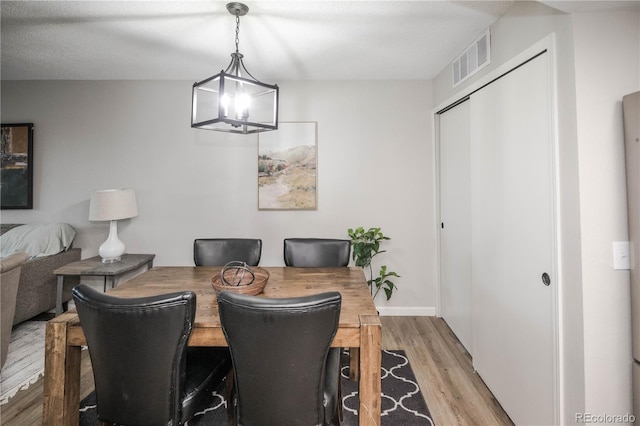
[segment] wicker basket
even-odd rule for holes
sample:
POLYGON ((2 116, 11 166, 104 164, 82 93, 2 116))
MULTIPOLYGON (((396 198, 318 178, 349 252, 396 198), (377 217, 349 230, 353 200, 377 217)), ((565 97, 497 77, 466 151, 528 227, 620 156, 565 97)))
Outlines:
POLYGON ((230 262, 222 268, 221 272, 214 275, 211 280, 214 290, 218 293, 221 291, 231 291, 242 294, 251 295, 256 295, 262 292, 269 278, 269 272, 262 268, 258 267, 251 268, 242 262, 230 262))

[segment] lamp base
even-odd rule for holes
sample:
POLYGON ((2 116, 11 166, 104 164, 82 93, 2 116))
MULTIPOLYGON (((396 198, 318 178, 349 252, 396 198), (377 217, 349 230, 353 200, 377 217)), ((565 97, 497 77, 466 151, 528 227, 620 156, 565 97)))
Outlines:
POLYGON ((99 248, 98 252, 104 264, 112 263, 121 261, 121 257, 125 252, 125 245, 119 239, 117 233, 117 221, 113 219, 110 223, 110 229, 108 238, 99 248))

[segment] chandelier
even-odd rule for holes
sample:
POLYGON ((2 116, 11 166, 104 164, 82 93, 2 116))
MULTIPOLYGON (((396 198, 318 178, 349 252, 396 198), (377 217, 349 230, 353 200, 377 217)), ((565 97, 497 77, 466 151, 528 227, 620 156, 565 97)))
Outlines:
POLYGON ((226 5, 228 12, 236 16, 235 45, 235 52, 231 53, 231 61, 226 69, 215 75, 199 82, 194 83, 192 91, 192 104, 191 127, 196 128, 234 133, 247 134, 278 129, 278 109, 279 89, 277 85, 272 85, 261 82, 251 75, 243 63, 243 56, 239 51, 239 34, 240 16, 246 15, 250 9, 245 5, 238 2, 231 2, 226 5))

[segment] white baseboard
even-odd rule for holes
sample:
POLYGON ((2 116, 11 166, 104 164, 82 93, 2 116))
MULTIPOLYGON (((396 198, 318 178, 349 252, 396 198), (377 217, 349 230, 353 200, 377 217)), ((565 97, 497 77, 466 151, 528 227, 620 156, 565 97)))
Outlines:
POLYGON ((378 307, 379 315, 382 316, 436 316, 436 307, 378 307))

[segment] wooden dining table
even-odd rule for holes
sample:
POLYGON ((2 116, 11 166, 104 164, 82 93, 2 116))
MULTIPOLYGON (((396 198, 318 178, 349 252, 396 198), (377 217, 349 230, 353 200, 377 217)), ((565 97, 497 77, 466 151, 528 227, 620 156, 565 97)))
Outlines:
MULTIPOLYGON (((338 330, 332 343, 333 347, 350 348, 350 379, 359 381, 359 425, 379 425, 381 410, 381 323, 361 268, 317 268, 265 267, 270 276, 261 296, 275 298, 284 298, 310 295, 328 291, 338 291, 343 296, 338 330)), ((78 425, 79 419, 81 347, 87 344, 77 313, 71 310, 49 321, 46 330, 43 408, 43 425, 78 425)), ((112 295, 126 298, 148 296, 188 290, 197 293, 197 305, 195 323, 189 342, 189 346, 227 346, 219 318, 216 293, 211 284, 211 278, 222 269, 218 267, 155 267, 107 292, 112 295)))

